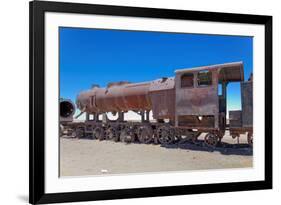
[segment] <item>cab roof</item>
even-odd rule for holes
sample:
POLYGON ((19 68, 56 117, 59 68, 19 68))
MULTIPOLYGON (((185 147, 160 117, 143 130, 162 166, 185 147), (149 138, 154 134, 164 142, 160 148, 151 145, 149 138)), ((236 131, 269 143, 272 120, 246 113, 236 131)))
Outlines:
POLYGON ((235 62, 220 64, 205 66, 200 67, 190 68, 179 69, 174 72, 177 74, 190 73, 194 73, 205 70, 211 70, 209 71, 216 70, 217 70, 219 74, 219 81, 222 82, 235 82, 244 81, 244 73, 243 62, 241 61, 239 62, 235 62))

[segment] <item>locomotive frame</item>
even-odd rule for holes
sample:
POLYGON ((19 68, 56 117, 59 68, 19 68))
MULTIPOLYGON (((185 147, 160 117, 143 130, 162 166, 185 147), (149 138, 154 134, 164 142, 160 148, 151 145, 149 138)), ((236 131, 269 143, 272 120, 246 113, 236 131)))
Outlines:
MULTIPOLYGON (((85 122, 72 122, 72 115, 69 115, 69 122, 65 122, 63 117, 61 122, 62 129, 61 133, 72 135, 79 138, 87 136, 93 139, 121 141, 129 143, 137 140, 142 143, 160 143, 164 146, 179 140, 188 140, 195 143, 200 135, 205 131, 204 143, 209 147, 214 147, 220 142, 224 135, 227 129, 234 138, 239 138, 240 134, 248 134, 248 143, 252 147, 253 137, 253 123, 252 119, 253 111, 252 78, 244 82, 244 75, 243 62, 232 62, 223 64, 206 66, 195 68, 180 69, 175 71, 175 77, 166 77, 148 82, 137 83, 121 82, 109 83, 106 88, 100 88, 95 84, 90 90, 81 92, 77 97, 76 103, 81 112, 86 114, 86 118, 85 122), (230 111, 230 116, 233 117, 234 113, 244 114, 238 119, 230 119, 230 126, 226 123, 227 91, 227 84, 233 82, 240 82, 241 86, 241 101, 249 103, 242 103, 242 111, 230 111), (133 110, 141 116, 140 122, 130 122, 124 120, 124 113, 133 110), (107 112, 119 113, 117 120, 110 120, 107 116, 107 112), (148 114, 152 111, 155 122, 151 122, 148 114), (103 115, 103 120, 99 120, 99 115, 103 115), (240 124, 234 124, 235 120, 240 122, 240 124), (221 86, 221 95, 219 92, 219 86, 221 86), (241 124, 242 120, 249 122, 241 124)), ((61 118, 67 112, 67 108, 61 106, 61 118)), ((68 100, 62 100, 61 103, 67 105, 68 100)))
POLYGON ((30 95, 30 113, 29 168, 29 203, 35 204, 98 200, 161 196, 191 194, 221 192, 267 189, 272 189, 272 16, 267 16, 225 13, 205 12, 176 10, 143 8, 115 6, 111 6, 84 4, 34 1, 30 3, 30 95), (44 43, 45 37, 45 14, 48 12, 92 14, 117 15, 121 16, 142 17, 169 19, 194 20, 200 21, 232 23, 255 24, 264 26, 265 32, 265 131, 264 176, 264 180, 207 184, 183 185, 159 187, 148 187, 129 189, 116 189, 101 191, 59 192, 46 193, 46 168, 45 163, 46 157, 45 114, 46 107, 45 100, 45 47, 44 43))

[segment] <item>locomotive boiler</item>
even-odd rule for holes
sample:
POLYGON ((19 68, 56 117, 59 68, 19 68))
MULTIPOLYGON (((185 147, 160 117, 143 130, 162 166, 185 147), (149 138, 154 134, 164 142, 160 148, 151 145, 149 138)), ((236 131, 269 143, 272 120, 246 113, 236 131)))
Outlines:
MULTIPOLYGON (((205 133, 205 143, 209 146, 216 146, 224 136, 226 128, 230 130, 234 137, 239 137, 240 134, 247 133, 252 138, 252 129, 251 120, 248 119, 247 127, 240 126, 228 127, 226 120, 227 105, 226 101, 227 97, 227 84, 233 82, 241 82, 241 92, 243 90, 244 81, 243 62, 230 63, 200 67, 188 69, 183 69, 175 70, 175 77, 165 77, 148 82, 132 83, 125 81, 110 83, 105 87, 101 88, 97 85, 93 85, 91 89, 82 92, 77 95, 76 102, 76 106, 81 112, 86 114, 86 120, 82 122, 70 122, 66 125, 73 129, 72 134, 76 137, 81 137, 88 136, 102 140, 106 139, 110 140, 119 141, 132 142, 137 140, 143 143, 149 143, 153 141, 155 143, 168 144, 178 140, 186 139, 195 142, 201 133, 205 133), (142 120, 136 121, 125 120, 124 116, 128 111, 132 111, 140 116, 142 120), (119 116, 114 120, 109 119, 108 112, 119 116), (150 118, 152 112, 152 120, 150 118)), ((231 118, 237 113, 249 117, 246 112, 252 112, 252 104, 248 104, 247 109, 240 111, 231 111, 231 118)), ((243 93, 241 96, 243 102, 252 97, 250 92, 247 94, 243 93)), ((60 106, 60 110, 67 110, 64 106, 60 106)))
POLYGON ((93 86, 90 90, 82 92, 78 95, 76 103, 78 108, 84 112, 95 115, 96 114, 109 112, 116 113, 120 113, 120 118, 124 112, 133 111, 139 113, 147 113, 153 109, 153 115, 154 119, 166 119, 164 118, 172 119, 174 114, 174 106, 175 86, 174 78, 162 78, 153 81, 138 83, 121 82, 113 83, 108 84, 106 88, 100 88, 97 86, 93 86), (160 102, 164 100, 165 101, 163 105, 160 102), (160 112, 159 108, 162 109, 160 112))
POLYGON ((147 110, 151 110, 151 104, 152 106, 151 100, 149 96, 149 90, 151 82, 138 83, 120 82, 112 83, 108 84, 106 88, 100 88, 97 86, 93 86, 90 90, 80 93, 77 97, 77 105, 79 109, 84 111, 90 114, 110 112, 125 112, 131 110, 142 111, 147 110))

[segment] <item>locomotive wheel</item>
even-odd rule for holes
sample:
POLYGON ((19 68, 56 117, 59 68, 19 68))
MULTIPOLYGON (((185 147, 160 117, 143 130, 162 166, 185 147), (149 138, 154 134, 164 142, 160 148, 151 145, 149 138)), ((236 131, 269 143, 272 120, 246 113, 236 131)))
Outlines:
POLYGON ((247 136, 247 140, 250 147, 253 147, 253 134, 252 133, 248 133, 247 136))
POLYGON ((85 137, 86 137, 90 139, 94 139, 95 138, 93 134, 93 131, 94 127, 90 125, 89 124, 86 128, 87 133, 85 133, 85 137))
POLYGON ((122 129, 122 130, 120 134, 120 141, 123 142, 127 143, 131 143, 135 141, 135 136, 133 132, 130 128, 126 128, 122 129))
POLYGON ((82 128, 76 128, 72 133, 72 137, 77 138, 79 139, 84 137, 84 129, 82 128))
POLYGON ((166 126, 162 126, 157 128, 157 137, 159 142, 163 145, 165 145, 173 143, 175 139, 174 135, 170 127, 166 126))
POLYGON ((99 139, 100 140, 104 140, 105 138, 104 133, 104 129, 103 128, 98 126, 99 127, 94 128, 93 133, 93 138, 99 139))
POLYGON ((209 134, 206 134, 204 141, 205 145, 209 146, 207 147, 212 147, 212 148, 216 147, 216 144, 217 146, 219 140, 217 136, 216 135, 212 133, 207 133, 209 134))
POLYGON ((140 127, 139 127, 137 132, 138 140, 142 143, 147 144, 151 142, 153 138, 153 131, 151 127, 149 126, 142 126, 140 127))
POLYGON ((107 128, 105 132, 105 136, 107 140, 111 140, 117 142, 119 139, 118 133, 117 129, 113 127, 108 127, 110 128, 107 128))

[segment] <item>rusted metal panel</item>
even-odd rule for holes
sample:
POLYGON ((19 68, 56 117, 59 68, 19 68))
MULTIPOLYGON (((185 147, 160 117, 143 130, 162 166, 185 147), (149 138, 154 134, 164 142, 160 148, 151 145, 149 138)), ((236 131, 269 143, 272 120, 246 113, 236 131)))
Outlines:
POLYGON ((165 78, 163 78, 152 81, 151 82, 149 90, 151 92, 155 91, 159 91, 173 89, 175 88, 175 82, 173 77, 167 78, 163 77, 165 78))
POLYGON ((229 132, 230 131, 234 133, 237 133, 242 134, 246 132, 253 132, 253 127, 233 127, 229 128, 229 132))
POLYGON ((153 118, 158 119, 174 119, 175 111, 175 85, 174 78, 163 78, 151 82, 151 84, 149 90, 150 94, 149 95, 151 99, 152 104, 152 108, 153 118))
POLYGON ((252 127, 253 125, 253 85, 252 81, 249 81, 245 82, 241 82, 241 95, 242 113, 242 123, 243 127, 252 127))
POLYGON ((229 122, 230 128, 241 127, 242 127, 242 111, 240 110, 236 110, 238 111, 229 111, 229 122))
POLYGON ((150 92, 151 102, 152 100, 152 106, 153 118, 158 119, 174 119, 175 111, 175 91, 174 89, 171 89, 167 90, 163 90, 150 92))
POLYGON ((203 128, 201 127, 209 128, 214 127, 215 120, 214 116, 200 116, 200 119, 198 116, 186 115, 184 116, 179 116, 179 126, 183 126, 196 127, 203 128))
POLYGON ((218 98, 216 90, 213 86, 212 88, 203 88, 185 89, 177 90, 176 93, 176 105, 177 111, 176 111, 178 115, 213 115, 218 112, 218 98))
POLYGON ((175 98, 176 104, 176 118, 178 122, 178 126, 181 124, 180 121, 185 116, 213 116, 215 120, 212 124, 214 127, 218 127, 218 122, 219 102, 217 90, 217 74, 216 70, 211 70, 212 76, 212 81, 211 85, 206 86, 202 87, 198 87, 197 76, 197 72, 194 73, 194 87, 187 87, 181 88, 181 77, 186 73, 177 73, 176 78, 176 100, 175 98))

